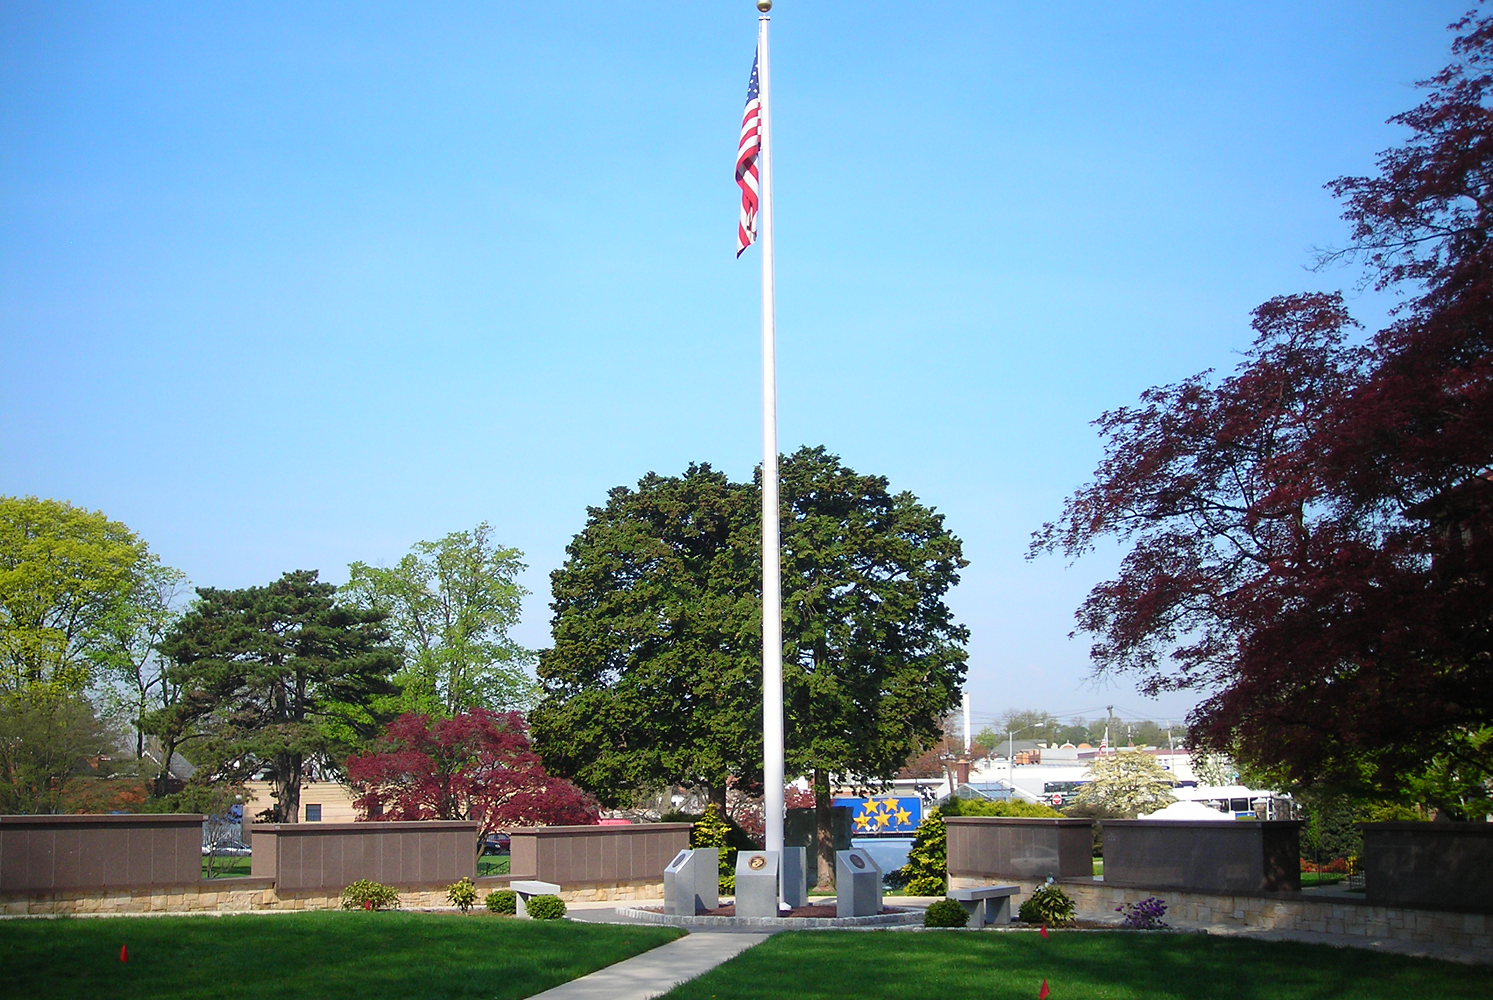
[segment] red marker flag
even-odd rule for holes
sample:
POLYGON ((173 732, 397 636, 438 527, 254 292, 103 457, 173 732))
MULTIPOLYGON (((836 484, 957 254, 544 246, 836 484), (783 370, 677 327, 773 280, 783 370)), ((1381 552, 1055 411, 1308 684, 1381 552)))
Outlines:
POLYGON ((1041 936, 1045 939, 1049 937, 1047 931, 1045 924, 1041 926, 1040 932, 1041 936))
POLYGON ((1041 985, 1038 995, 1038 1000, 1046 1000, 1049 996, 1050 991, 1045 977, 1041 985))
POLYGON ((123 945, 122 944, 120 952, 119 959, 122 962, 128 962, 127 946, 123 945))

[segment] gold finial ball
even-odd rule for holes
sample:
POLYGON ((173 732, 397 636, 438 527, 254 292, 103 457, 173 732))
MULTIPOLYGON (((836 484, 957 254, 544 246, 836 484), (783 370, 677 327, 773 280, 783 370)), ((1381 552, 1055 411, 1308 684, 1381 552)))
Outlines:
POLYGON ((764 13, 770 12, 772 5, 772 0, 757 0, 756 5, 758 10, 764 13))

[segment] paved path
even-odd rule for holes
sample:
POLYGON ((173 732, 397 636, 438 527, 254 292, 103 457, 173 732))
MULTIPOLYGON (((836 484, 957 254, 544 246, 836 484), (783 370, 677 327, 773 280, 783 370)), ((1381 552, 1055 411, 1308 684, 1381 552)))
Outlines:
POLYGON ((768 938, 770 934, 714 933, 704 932, 690 934, 667 944, 536 995, 530 1000, 647 1000, 667 992, 676 985, 694 978, 768 938))

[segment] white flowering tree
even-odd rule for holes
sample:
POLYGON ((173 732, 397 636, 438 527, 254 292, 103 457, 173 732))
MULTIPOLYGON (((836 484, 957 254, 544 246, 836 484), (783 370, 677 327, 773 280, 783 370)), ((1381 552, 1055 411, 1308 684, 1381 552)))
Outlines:
POLYGON ((1087 782, 1078 789, 1074 803, 1081 805, 1090 804, 1131 817, 1143 812, 1152 812, 1174 801, 1172 776, 1150 754, 1124 751, 1095 757, 1090 763, 1087 782))

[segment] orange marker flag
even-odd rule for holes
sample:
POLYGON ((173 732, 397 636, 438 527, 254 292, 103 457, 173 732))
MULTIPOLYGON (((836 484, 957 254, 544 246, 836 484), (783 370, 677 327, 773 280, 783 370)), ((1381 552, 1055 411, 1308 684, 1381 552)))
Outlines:
POLYGON ((119 957, 121 962, 128 962, 127 946, 122 944, 119 957))
POLYGON ((1049 997, 1050 991, 1045 977, 1041 985, 1038 995, 1038 1000, 1045 1000, 1049 997))
POLYGON ((1045 939, 1049 937, 1047 931, 1045 924, 1041 926, 1040 932, 1041 936, 1045 939))

